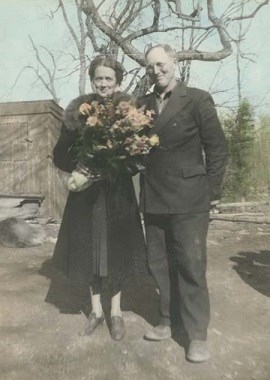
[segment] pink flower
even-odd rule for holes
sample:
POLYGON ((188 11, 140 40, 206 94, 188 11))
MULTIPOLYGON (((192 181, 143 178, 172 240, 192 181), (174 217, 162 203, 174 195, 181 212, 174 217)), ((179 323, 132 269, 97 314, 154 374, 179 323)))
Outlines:
POLYGON ((89 116, 87 119, 86 124, 87 124, 94 127, 94 126, 98 126, 99 122, 98 118, 96 117, 98 116, 89 116))
POLYGON ((129 101, 121 101, 118 105, 117 107, 116 114, 119 114, 123 116, 126 116, 129 111, 131 107, 131 105, 129 101))

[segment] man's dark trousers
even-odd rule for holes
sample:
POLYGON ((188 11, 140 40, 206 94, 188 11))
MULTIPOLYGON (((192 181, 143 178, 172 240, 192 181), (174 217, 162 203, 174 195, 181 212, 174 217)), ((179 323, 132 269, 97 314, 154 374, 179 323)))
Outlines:
POLYGON ((209 322, 210 315, 209 298, 206 277, 206 268, 207 264, 206 253, 206 240, 209 221, 209 212, 202 212, 195 214, 145 214, 145 219, 146 237, 148 249, 148 261, 151 272, 159 288, 160 294, 160 324, 166 325, 170 325, 172 308, 175 306, 171 297, 172 293, 178 290, 180 297, 179 302, 181 319, 190 340, 196 339, 203 340, 207 339, 207 329, 209 322), (176 275, 176 282, 174 283, 172 277, 174 272, 176 275), (179 289, 172 289, 172 284, 176 284, 179 289))

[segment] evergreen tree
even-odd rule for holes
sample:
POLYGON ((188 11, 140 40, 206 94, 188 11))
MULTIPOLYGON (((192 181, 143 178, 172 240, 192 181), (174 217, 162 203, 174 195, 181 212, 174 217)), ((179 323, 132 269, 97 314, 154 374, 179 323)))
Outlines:
POLYGON ((244 99, 236 111, 226 115, 222 120, 224 129, 227 137, 229 149, 229 162, 227 174, 225 179, 224 194, 228 201, 239 201, 240 199, 247 198, 254 193, 254 185, 252 160, 254 151, 255 141, 254 114, 251 106, 248 100, 244 99))

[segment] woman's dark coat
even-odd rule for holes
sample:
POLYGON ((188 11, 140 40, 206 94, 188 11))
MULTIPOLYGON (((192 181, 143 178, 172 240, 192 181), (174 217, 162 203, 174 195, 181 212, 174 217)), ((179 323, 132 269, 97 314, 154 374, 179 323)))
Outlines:
MULTIPOLYGON (((98 249, 100 244, 107 244, 107 260, 108 274, 106 280, 110 287, 122 287, 124 282, 129 282, 134 275, 138 276, 147 273, 145 246, 138 208, 131 176, 122 177, 121 185, 115 188, 107 180, 102 180, 95 182, 85 190, 80 192, 70 192, 67 201, 53 257, 53 264, 64 273, 75 286, 90 286, 93 279, 94 266, 93 257, 93 250, 98 249), (107 231, 107 238, 104 243, 103 234, 100 242, 95 236, 96 227, 95 222, 105 221, 107 231), (102 207, 97 211, 97 202, 102 190, 104 190, 106 207, 102 207)), ((64 124, 62 128, 60 137, 53 151, 54 164, 60 169, 67 172, 71 172, 76 168, 76 163, 70 149, 75 139, 79 129, 85 122, 85 118, 79 114, 79 106, 83 103, 103 99, 95 94, 81 96, 70 103, 64 114, 64 124)), ((118 92, 117 97, 127 96, 118 92)))

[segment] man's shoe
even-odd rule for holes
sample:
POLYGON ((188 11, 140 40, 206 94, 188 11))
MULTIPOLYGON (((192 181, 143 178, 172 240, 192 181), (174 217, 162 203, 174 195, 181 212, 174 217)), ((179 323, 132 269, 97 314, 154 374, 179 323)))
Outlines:
POLYGON ((101 317, 97 317, 96 315, 97 314, 93 312, 88 316, 86 325, 84 329, 80 332, 79 333, 80 336, 88 336, 92 334, 93 332, 98 326, 99 325, 103 323, 105 319, 103 313, 101 317))
POLYGON ((171 328, 170 326, 162 325, 158 325, 150 330, 144 335, 144 339, 152 341, 159 341, 167 339, 171 337, 171 328))
POLYGON ((119 316, 112 316, 111 319, 111 336, 113 340, 119 341, 123 339, 125 335, 125 327, 123 317, 119 316))
POLYGON ((188 351, 186 357, 188 361, 196 363, 200 363, 206 361, 210 358, 210 354, 208 350, 207 343, 206 341, 200 340, 191 340, 189 346, 188 351))

